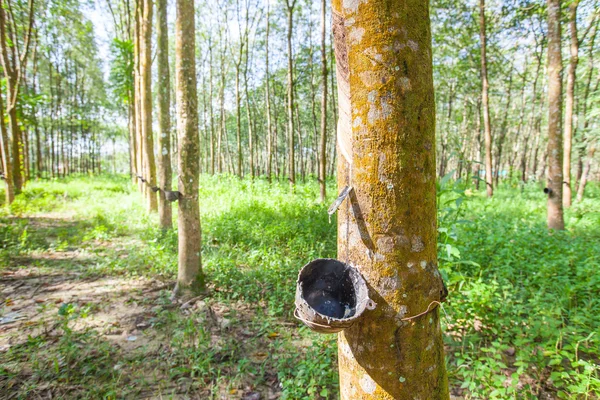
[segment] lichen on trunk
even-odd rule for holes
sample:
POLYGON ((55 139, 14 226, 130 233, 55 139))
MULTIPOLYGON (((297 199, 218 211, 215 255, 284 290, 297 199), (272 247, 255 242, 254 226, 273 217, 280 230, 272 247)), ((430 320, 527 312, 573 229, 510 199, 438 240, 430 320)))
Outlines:
POLYGON ((333 5, 340 116, 337 132, 342 156, 338 160, 338 186, 352 185, 353 191, 340 209, 338 217, 338 258, 358 267, 369 285, 371 298, 378 304, 375 310, 366 312, 359 321, 339 335, 339 352, 340 390, 342 399, 447 399, 449 395, 437 301, 443 301, 445 291, 437 265, 435 121, 429 2, 418 0, 334 0, 333 5), (410 320, 404 319, 425 312, 431 306, 430 312, 410 320))
POLYGON ((179 198, 178 231, 178 290, 189 289, 196 291, 203 289, 204 281, 201 266, 201 233, 199 203, 199 154, 197 80, 196 76, 195 53, 194 16, 194 0, 176 0, 176 23, 175 27, 176 41, 177 124, 178 140, 178 187, 181 194, 179 198))

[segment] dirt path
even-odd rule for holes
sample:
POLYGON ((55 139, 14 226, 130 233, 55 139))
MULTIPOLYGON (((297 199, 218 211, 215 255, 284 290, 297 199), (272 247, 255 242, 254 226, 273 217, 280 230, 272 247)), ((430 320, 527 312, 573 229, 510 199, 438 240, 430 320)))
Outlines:
POLYGON ((108 273, 95 267, 102 257, 125 257, 134 239, 125 237, 95 242, 78 248, 76 235, 81 235, 81 222, 59 216, 14 219, 11 223, 27 225, 29 234, 27 240, 36 242, 42 249, 11 257, 8 266, 0 269, 0 399, 27 398, 97 398, 113 391, 115 398, 200 398, 262 400, 280 398, 276 369, 264 367, 269 354, 267 349, 281 334, 264 328, 254 328, 257 318, 251 306, 242 302, 226 303, 200 298, 173 301, 169 295, 174 282, 108 273), (239 370, 240 359, 247 360, 249 372, 239 370), (256 377, 254 370, 262 371, 260 379, 256 377))

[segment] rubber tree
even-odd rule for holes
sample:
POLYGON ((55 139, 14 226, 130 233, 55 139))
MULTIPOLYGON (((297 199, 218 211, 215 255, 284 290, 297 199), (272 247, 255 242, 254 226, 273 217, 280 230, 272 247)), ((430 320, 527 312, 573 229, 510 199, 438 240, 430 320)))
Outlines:
POLYGON ((341 399, 449 399, 438 303, 446 294, 437 266, 435 106, 432 67, 432 45, 428 0, 369 0, 355 1, 333 0, 333 26, 339 101, 338 140, 340 155, 338 159, 338 187, 353 187, 338 213, 338 259, 358 267, 370 287, 369 296, 378 304, 374 310, 368 311, 351 327, 339 334, 338 344, 341 399))
POLYGON ((579 0, 574 0, 569 6, 570 53, 569 64, 567 74, 567 79, 565 112, 564 133, 563 175, 563 206, 567 208, 571 206, 572 199, 571 178, 571 167, 572 145, 574 126, 573 122, 575 97, 576 72, 579 59, 578 55, 579 51, 579 42, 577 26, 577 11, 579 4, 579 0))
POLYGON ((548 175, 547 192, 548 196, 547 207, 547 223, 549 229, 564 230, 563 203, 562 204, 563 187, 563 145, 561 125, 562 121, 562 65, 561 42, 561 4, 560 0, 547 0, 548 14, 548 53, 547 57, 549 114, 548 121, 548 145, 547 149, 548 159, 548 175))
POLYGON ((156 185, 156 173, 153 140, 152 125, 152 87, 151 78, 152 50, 152 26, 153 4, 153 0, 138 0, 142 8, 140 14, 140 27, 141 31, 140 44, 140 98, 141 118, 140 122, 142 137, 142 144, 144 156, 144 178, 147 180, 144 191, 147 199, 147 207, 149 211, 157 211, 157 197, 155 192, 150 189, 156 185))
POLYGON ((171 128, 170 113, 170 79, 168 53, 167 1, 168 0, 157 0, 157 53, 159 86, 157 91, 159 131, 158 142, 159 153, 158 158, 158 177, 159 185, 162 190, 159 191, 159 202, 158 206, 159 214, 159 222, 162 229, 170 229, 172 226, 172 213, 171 204, 165 198, 165 190, 170 191, 172 184, 170 133, 171 128))
POLYGON ((200 147, 198 129, 198 106, 195 55, 195 33, 194 0, 177 0, 176 5, 175 43, 176 67, 176 88, 178 147, 178 188, 180 193, 179 197, 178 228, 178 273, 176 293, 186 290, 198 291, 204 288, 204 280, 201 268, 201 231, 199 207, 199 189, 200 147))
POLYGON ((293 17, 295 5, 297 0, 286 0, 287 26, 287 110, 287 114, 288 122, 287 126, 288 134, 288 177, 291 190, 293 191, 295 187, 295 145, 294 134, 295 130, 294 115, 294 79, 293 56, 292 38, 293 30, 293 17))
POLYGON ((327 162, 327 80, 328 76, 326 40, 326 0, 322 0, 321 5, 321 80, 322 91, 321 108, 320 133, 319 158, 320 156, 319 165, 320 201, 324 203, 326 196, 327 162))
POLYGON ((20 194, 23 184, 23 140, 18 118, 17 105, 20 99, 19 93, 25 72, 31 46, 34 23, 34 0, 28 1, 26 18, 24 22, 23 34, 24 38, 20 40, 12 3, 10 0, 0 0, 0 59, 6 81, 7 92, 5 105, 9 120, 9 125, 12 138, 11 142, 12 150, 12 174, 14 194, 20 194))
POLYGON ((5 183, 5 198, 6 204, 11 204, 14 200, 14 188, 12 172, 12 167, 10 149, 10 142, 5 122, 4 115, 3 95, 0 91, 0 149, 2 156, 2 165, 3 179, 5 183))
POLYGON ((486 28, 485 5, 485 0, 480 0, 480 30, 481 52, 481 69, 482 91, 482 98, 485 145, 485 176, 487 196, 492 198, 493 194, 493 182, 492 159, 492 143, 491 124, 489 106, 489 85, 487 69, 487 41, 486 28))

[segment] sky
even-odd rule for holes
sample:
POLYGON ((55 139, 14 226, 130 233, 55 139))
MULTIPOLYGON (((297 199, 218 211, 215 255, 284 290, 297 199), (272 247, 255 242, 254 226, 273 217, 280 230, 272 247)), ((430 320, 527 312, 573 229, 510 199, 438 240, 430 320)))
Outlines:
POLYGON ((109 70, 109 66, 108 61, 110 57, 110 44, 112 40, 112 20, 108 10, 104 7, 100 6, 100 1, 95 1, 92 3, 88 3, 83 8, 83 14, 93 23, 98 49, 99 58, 103 61, 103 65, 102 65, 105 78, 108 78, 109 70))

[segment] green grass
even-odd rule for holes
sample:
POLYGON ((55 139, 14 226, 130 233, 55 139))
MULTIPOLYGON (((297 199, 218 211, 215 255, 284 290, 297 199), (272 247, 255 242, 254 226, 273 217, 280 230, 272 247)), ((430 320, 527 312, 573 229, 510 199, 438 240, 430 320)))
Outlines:
MULTIPOLYGON (((328 220, 327 205, 317 203, 318 187, 315 183, 300 184, 291 196, 286 182, 270 184, 233 178, 202 176, 200 192, 203 239, 203 266, 212 291, 207 304, 225 308, 231 327, 217 330, 223 341, 215 347, 209 313, 202 310, 187 314, 171 309, 166 291, 147 306, 152 308, 152 326, 165 337, 166 348, 157 355, 123 354, 115 350, 95 331, 70 331, 70 322, 56 314, 62 328, 59 342, 46 352, 48 337, 32 338, 26 343, 0 355, 0 374, 0 390, 3 373, 15 376, 24 365, 38 378, 26 381, 34 387, 50 380, 64 387, 78 385, 95 389, 87 397, 125 398, 141 394, 136 388, 143 383, 190 393, 208 388, 216 399, 218 388, 235 388, 251 382, 257 385, 279 382, 283 399, 337 398, 336 336, 319 336, 298 325, 292 316, 296 274, 300 267, 313 258, 336 256, 336 222, 328 220), (245 329, 253 333, 244 345, 236 336, 245 329), (252 346, 267 349, 257 362, 252 346), (76 370, 61 361, 71 354, 76 370), (86 343, 86 352, 72 351, 80 343, 86 343), (111 368, 121 364, 127 375, 111 368)), ((448 368, 452 392, 466 398, 537 398, 544 393, 554 398, 597 398, 600 394, 600 233, 600 188, 590 185, 587 199, 566 212, 567 231, 549 233, 545 226, 545 198, 539 185, 503 185, 491 200, 459 183, 444 181, 439 184, 440 231, 440 266, 450 291, 444 323, 448 368)), ((19 257, 52 251, 76 250, 90 255, 89 263, 40 261, 36 266, 41 271, 76 270, 87 276, 145 276, 168 281, 176 277, 177 232, 160 232, 156 216, 145 213, 141 197, 126 177, 103 176, 30 183, 14 204, 0 212, 0 273, 3 268, 19 268, 19 257), (69 216, 67 223, 50 223, 57 216, 69 216), (41 217, 34 224, 30 217, 41 217)), ((82 317, 80 310, 72 313, 74 321, 82 317)), ((334 196, 332 181, 328 192, 334 196)))

